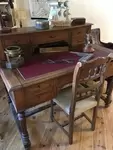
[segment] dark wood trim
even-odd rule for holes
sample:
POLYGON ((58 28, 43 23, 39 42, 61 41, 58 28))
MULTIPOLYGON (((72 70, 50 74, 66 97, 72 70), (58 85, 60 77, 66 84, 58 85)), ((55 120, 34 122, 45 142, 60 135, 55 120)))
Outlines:
MULTIPOLYGON (((27 110, 26 112, 25 110, 25 116, 28 117, 29 117, 35 114, 47 109, 51 107, 51 104, 47 104, 45 105, 31 111, 27 110)), ((57 104, 53 103, 53 106, 57 104)))
POLYGON ((15 35, 19 34, 23 35, 27 33, 32 34, 33 33, 44 32, 57 31, 71 29, 78 28, 86 26, 86 27, 89 26, 89 27, 93 24, 89 23, 86 23, 86 24, 74 26, 66 27, 55 27, 51 28, 50 26, 50 29, 44 30, 39 30, 34 27, 28 27, 18 28, 12 29, 12 32, 8 33, 0 33, 0 37, 5 36, 15 35))
POLYGON ((0 39, 0 60, 3 60, 5 56, 4 55, 4 48, 3 50, 4 45, 3 47, 2 36, 0 39))

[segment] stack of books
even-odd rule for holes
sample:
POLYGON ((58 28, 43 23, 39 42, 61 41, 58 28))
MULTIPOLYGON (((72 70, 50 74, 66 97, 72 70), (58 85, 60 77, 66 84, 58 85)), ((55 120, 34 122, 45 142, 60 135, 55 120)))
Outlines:
POLYGON ((63 41, 59 41, 59 42, 50 43, 44 44, 40 44, 39 47, 40 53, 44 53, 57 52, 61 52, 68 51, 69 47, 67 42, 63 41))

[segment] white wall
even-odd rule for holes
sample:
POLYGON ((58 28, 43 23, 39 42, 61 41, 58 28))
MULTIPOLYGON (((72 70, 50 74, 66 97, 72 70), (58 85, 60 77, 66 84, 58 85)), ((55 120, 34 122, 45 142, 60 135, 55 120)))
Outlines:
POLYGON ((70 10, 73 17, 86 17, 88 23, 89 22, 90 22, 94 24, 93 27, 94 28, 98 27, 101 28, 101 40, 107 42, 111 41, 112 43, 113 41, 113 18, 112 20, 113 16, 113 0, 70 0, 70 8, 71 8, 70 10))
MULTIPOLYGON (((95 24, 91 27, 93 28, 95 28, 97 27, 101 28, 101 40, 107 42, 113 42, 113 18, 113 0, 69 0, 70 2, 70 10, 72 17, 84 17, 88 20, 86 21, 95 24)), ((29 4, 28 0, 16 0, 20 8, 25 8, 28 15, 27 25, 31 26, 33 23, 30 19, 29 8, 29 4)))
MULTIPOLYGON (((29 0, 15 0, 15 8, 17 11, 17 13, 19 9, 22 13, 21 14, 22 17, 24 14, 27 19, 25 19, 21 22, 23 22, 23 26, 34 26, 34 21, 32 21, 30 17, 29 4, 29 0)), ((19 24, 18 23, 18 25, 19 25, 19 24)))

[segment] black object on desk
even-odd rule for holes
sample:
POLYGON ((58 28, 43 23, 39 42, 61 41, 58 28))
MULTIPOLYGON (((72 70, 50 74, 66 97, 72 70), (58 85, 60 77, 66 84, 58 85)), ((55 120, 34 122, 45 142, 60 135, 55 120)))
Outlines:
POLYGON ((86 19, 82 17, 83 18, 71 18, 72 22, 71 21, 71 26, 81 25, 85 24, 86 20, 86 19))
POLYGON ((66 46, 68 46, 68 43, 62 40, 63 41, 54 42, 43 44, 39 44, 39 47, 42 48, 55 47, 63 46, 61 47, 66 46))
POLYGON ((34 49, 33 54, 34 55, 38 53, 40 53, 40 48, 50 48, 59 47, 63 47, 67 46, 68 47, 69 46, 68 43, 62 40, 63 41, 52 42, 50 43, 40 44, 34 49))

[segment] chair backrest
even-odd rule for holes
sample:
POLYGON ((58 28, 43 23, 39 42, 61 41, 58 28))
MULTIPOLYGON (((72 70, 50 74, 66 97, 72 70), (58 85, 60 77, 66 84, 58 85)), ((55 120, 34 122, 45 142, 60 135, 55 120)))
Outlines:
POLYGON ((108 58, 103 57, 99 58, 101 57, 94 59, 83 64, 80 62, 79 61, 75 67, 73 77, 72 89, 73 97, 71 103, 70 111, 74 111, 74 110, 76 103, 77 100, 81 100, 87 97, 89 97, 94 94, 95 94, 96 97, 96 95, 102 88, 104 81, 106 68, 108 60, 108 58), (84 90, 84 88, 80 90, 78 89, 79 85, 84 85, 84 87, 86 86, 88 82, 94 81, 98 80, 97 84, 91 85, 90 87, 86 87, 84 90))
POLYGON ((100 35, 100 28, 94 28, 96 29, 92 29, 91 32, 92 40, 92 44, 99 44, 100 45, 101 44, 100 35))

